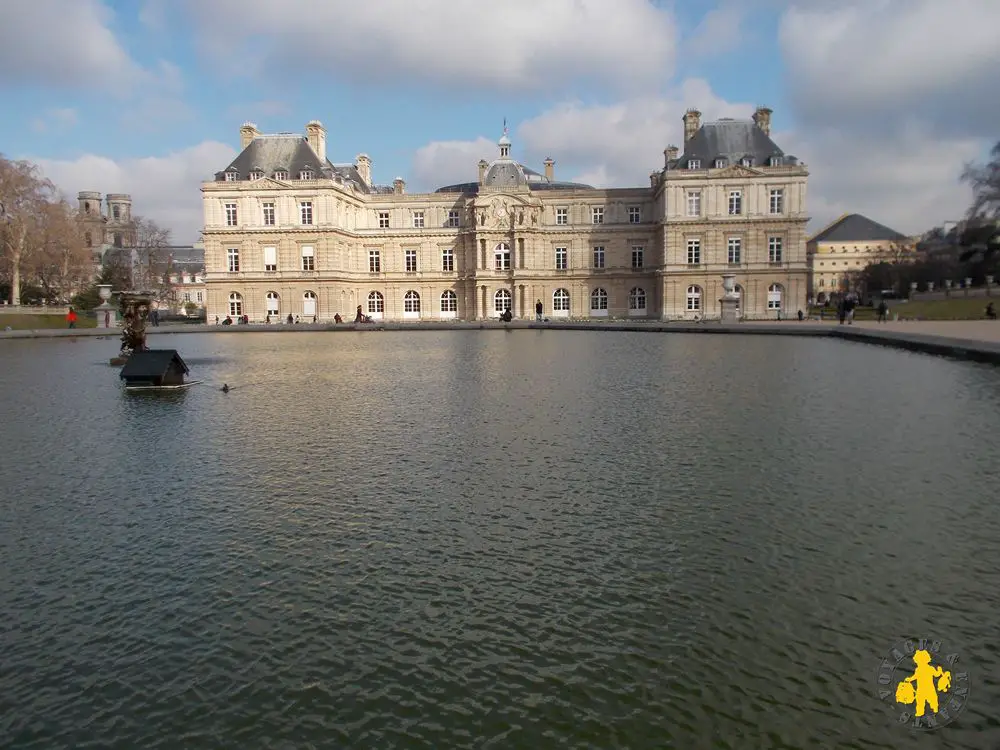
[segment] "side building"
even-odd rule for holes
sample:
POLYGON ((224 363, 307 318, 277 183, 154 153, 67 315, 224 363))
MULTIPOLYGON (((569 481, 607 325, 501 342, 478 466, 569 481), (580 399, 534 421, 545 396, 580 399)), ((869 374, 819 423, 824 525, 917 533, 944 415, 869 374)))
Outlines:
POLYGON ((493 319, 509 308, 517 318, 531 318, 539 300, 546 318, 718 319, 723 275, 735 275, 745 318, 772 318, 804 308, 807 282, 804 205, 808 170, 770 140, 770 111, 761 107, 750 121, 724 120, 702 125, 697 111, 685 114, 685 148, 668 147, 663 168, 651 174, 648 187, 602 189, 556 179, 551 158, 540 173, 514 161, 506 129, 499 142, 497 159, 478 162, 478 180, 419 194, 408 194, 402 177, 385 186, 372 182, 372 161, 362 153, 351 163, 337 164, 327 158, 327 132, 317 120, 306 125, 306 134, 261 134, 251 122, 241 127, 241 153, 211 181, 203 184, 206 307, 209 318, 245 315, 257 323, 292 316, 330 321, 337 312, 350 321, 358 307, 376 319, 493 319))

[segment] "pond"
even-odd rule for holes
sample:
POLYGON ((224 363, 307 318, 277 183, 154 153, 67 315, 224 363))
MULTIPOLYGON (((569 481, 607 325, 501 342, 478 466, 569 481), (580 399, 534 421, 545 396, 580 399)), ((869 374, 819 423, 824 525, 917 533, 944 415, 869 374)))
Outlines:
POLYGON ((125 394, 108 359, 117 352, 116 340, 76 339, 0 341, 0 454, 3 660, 0 746, 24 748, 380 748, 882 748, 995 748, 1000 739, 1000 661, 996 616, 1000 608, 1000 369, 830 339, 540 330, 494 331, 191 334, 151 336, 151 346, 178 349, 202 384, 172 395, 125 394), (898 710, 878 700, 875 671, 893 644, 907 637, 942 639, 970 673, 969 705, 955 724, 922 734, 897 724, 898 710))

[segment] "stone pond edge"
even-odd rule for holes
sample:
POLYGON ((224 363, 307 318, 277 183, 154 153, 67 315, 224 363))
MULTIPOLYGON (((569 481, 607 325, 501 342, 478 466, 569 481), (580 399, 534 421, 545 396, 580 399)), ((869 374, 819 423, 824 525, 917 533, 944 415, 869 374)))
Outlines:
MULTIPOLYGON (((693 323, 683 322, 611 322, 603 323, 566 321, 537 323, 533 321, 514 321, 508 324, 492 321, 436 321, 432 322, 381 322, 373 324, 297 324, 231 326, 189 325, 164 326, 147 329, 148 335, 196 333, 269 333, 362 331, 366 332, 397 331, 487 330, 498 329, 545 330, 624 331, 628 332, 751 335, 781 335, 807 337, 825 337, 898 348, 957 359, 1000 365, 1000 344, 945 336, 804 323, 793 321, 778 323, 747 323, 725 324, 714 322, 693 323)), ((48 329, 0 331, 0 339, 65 338, 96 337, 119 338, 119 330, 93 329, 48 329)))

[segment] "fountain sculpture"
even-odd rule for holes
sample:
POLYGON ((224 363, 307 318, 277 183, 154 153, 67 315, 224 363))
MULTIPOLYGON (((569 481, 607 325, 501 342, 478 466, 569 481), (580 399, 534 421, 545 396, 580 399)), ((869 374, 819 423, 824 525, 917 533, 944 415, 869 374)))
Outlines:
POLYGON ((124 292, 119 295, 119 304, 122 317, 122 326, 121 349, 118 357, 112 359, 112 364, 116 365, 125 363, 134 351, 147 351, 146 340, 146 324, 151 307, 151 294, 139 292, 124 292))

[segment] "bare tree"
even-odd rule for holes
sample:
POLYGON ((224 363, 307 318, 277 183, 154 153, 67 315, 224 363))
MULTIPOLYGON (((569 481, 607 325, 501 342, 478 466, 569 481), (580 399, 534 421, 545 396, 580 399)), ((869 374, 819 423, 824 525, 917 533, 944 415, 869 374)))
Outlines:
POLYGON ((133 263, 132 282, 136 289, 153 292, 160 296, 168 285, 167 276, 169 265, 170 230, 161 227, 151 220, 136 216, 133 220, 134 230, 133 263))
POLYGON ((10 161, 0 155, 0 203, 3 207, 0 223, 0 257, 10 278, 10 302, 15 305, 20 303, 22 276, 33 256, 47 245, 44 236, 46 206, 58 200, 55 186, 41 175, 37 166, 28 161, 10 161))
POLYGON ((958 234, 958 243, 962 249, 961 261, 977 258, 987 262, 1000 254, 1000 141, 991 149, 990 160, 984 164, 968 164, 963 172, 962 179, 971 185, 973 190, 973 202, 967 213, 966 219, 958 234))
POLYGON ((47 203, 42 206, 36 240, 37 246, 25 269, 41 287, 48 301, 64 302, 80 291, 93 275, 94 264, 91 252, 85 240, 83 227, 74 209, 64 201, 47 203))

